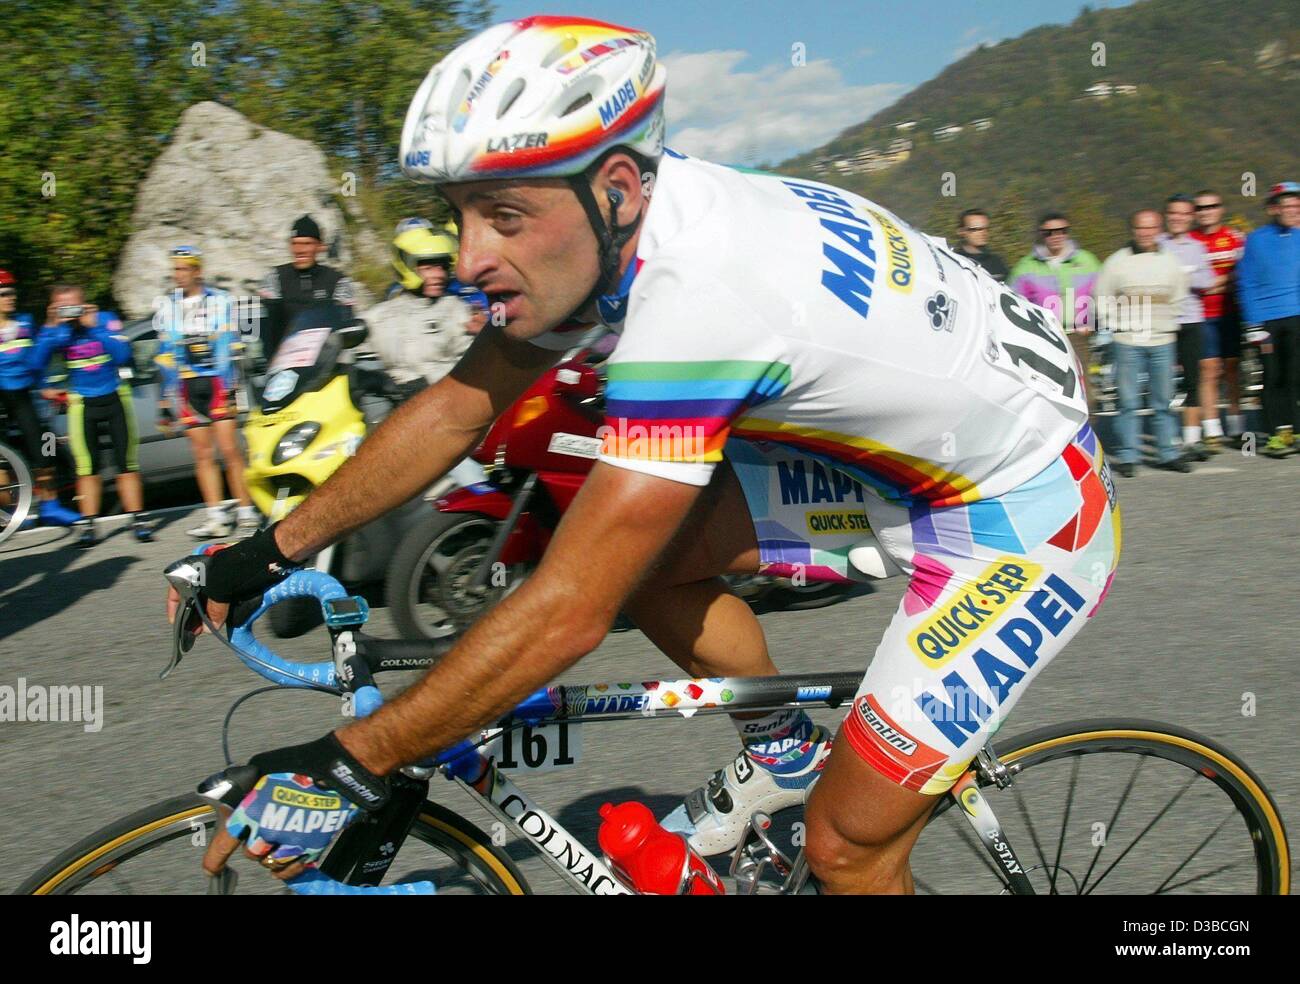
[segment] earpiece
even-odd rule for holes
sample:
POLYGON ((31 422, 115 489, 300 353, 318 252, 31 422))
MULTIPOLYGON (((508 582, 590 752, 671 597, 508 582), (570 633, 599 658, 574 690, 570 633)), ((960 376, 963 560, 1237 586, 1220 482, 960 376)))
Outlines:
POLYGON ((618 209, 624 201, 624 196, 622 192, 612 188, 607 190, 606 194, 611 205, 614 209, 618 209))

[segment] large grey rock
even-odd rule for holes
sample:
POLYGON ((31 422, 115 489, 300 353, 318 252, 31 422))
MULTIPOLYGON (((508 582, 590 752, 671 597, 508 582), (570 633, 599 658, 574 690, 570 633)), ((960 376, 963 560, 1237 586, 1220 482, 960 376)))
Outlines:
MULTIPOLYGON (((132 222, 133 231, 122 252, 114 279, 114 293, 129 318, 150 316, 155 298, 171 288, 169 250, 184 243, 202 249, 206 282, 240 296, 254 297, 269 268, 289 261, 288 241, 291 222, 304 213, 314 216, 331 251, 321 261, 350 272, 359 250, 369 263, 384 262, 382 241, 367 227, 355 202, 341 196, 344 176, 330 172, 324 154, 312 143, 257 125, 238 112, 211 101, 193 105, 183 113, 169 145, 156 160, 139 189, 132 222), (357 236, 350 236, 339 203, 344 201, 357 236)), ((359 287, 359 308, 366 308, 372 299, 359 287)))

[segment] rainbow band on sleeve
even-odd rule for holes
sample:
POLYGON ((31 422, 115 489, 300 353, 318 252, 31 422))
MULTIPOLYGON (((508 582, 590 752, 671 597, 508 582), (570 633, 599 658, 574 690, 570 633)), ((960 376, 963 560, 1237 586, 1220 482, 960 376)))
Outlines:
POLYGON ((689 462, 720 462, 731 422, 747 408, 780 396, 792 380, 788 364, 758 360, 727 360, 695 362, 645 362, 611 363, 608 377, 606 423, 602 453, 617 457, 689 462))

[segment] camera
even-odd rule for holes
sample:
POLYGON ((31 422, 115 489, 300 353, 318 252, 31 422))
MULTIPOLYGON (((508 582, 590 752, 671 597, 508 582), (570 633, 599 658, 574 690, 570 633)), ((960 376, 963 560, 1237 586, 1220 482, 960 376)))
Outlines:
POLYGON ((69 320, 79 318, 83 315, 85 309, 83 305, 61 305, 58 309, 58 317, 63 320, 69 320))

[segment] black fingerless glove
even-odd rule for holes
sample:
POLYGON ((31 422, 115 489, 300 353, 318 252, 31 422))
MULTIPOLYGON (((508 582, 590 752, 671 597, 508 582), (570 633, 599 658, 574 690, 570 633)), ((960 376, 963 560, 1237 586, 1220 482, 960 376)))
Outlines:
POLYGON ((391 794, 388 779, 373 774, 351 755, 332 732, 312 742, 260 753, 249 760, 249 765, 257 769, 259 776, 275 773, 293 773, 307 775, 338 792, 363 811, 372 812, 382 809, 391 794))
POLYGON ((277 526, 273 525, 233 545, 196 559, 195 563, 204 569, 203 593, 213 601, 225 604, 259 596, 299 567, 281 552, 275 541, 274 532, 277 526))

